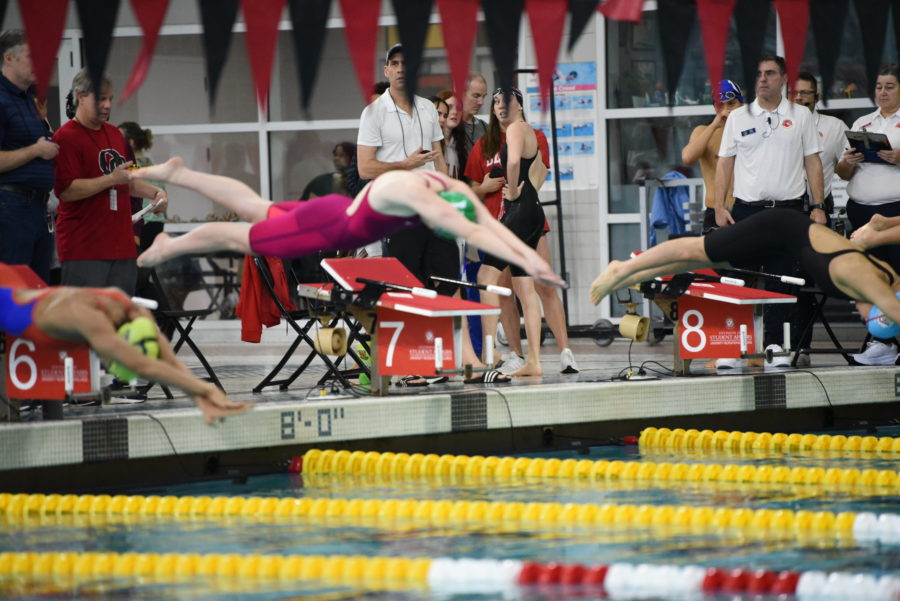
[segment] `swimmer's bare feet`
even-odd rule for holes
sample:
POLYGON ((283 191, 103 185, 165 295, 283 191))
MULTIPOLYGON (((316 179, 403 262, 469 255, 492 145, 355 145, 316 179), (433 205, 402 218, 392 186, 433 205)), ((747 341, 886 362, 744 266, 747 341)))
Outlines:
POLYGON ((137 263, 139 267, 153 267, 162 263, 170 258, 167 251, 172 237, 165 233, 161 233, 156 236, 152 245, 137 258, 137 263))
POLYGON ((593 304, 598 304, 604 297, 613 292, 618 281, 618 279, 615 273, 621 264, 621 261, 614 260, 609 262, 607 268, 592 282, 590 290, 590 299, 593 304))
POLYGON ((512 377, 539 376, 542 376, 543 372, 540 362, 527 362, 519 369, 509 374, 512 377))
POLYGON ((180 157, 174 157, 163 163, 129 171, 129 178, 156 180, 175 183, 173 179, 184 167, 184 160, 180 157))

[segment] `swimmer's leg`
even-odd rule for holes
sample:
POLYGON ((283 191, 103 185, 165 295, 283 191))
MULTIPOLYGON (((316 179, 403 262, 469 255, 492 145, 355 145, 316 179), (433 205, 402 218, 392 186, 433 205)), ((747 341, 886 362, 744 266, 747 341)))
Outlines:
POLYGON ((172 237, 164 233, 159 234, 155 239, 153 244, 137 258, 138 265, 142 267, 153 267, 172 258, 187 254, 200 254, 223 250, 247 254, 251 253, 249 240, 250 224, 244 223, 207 223, 181 236, 172 237))
POLYGON ((236 213, 241 220, 255 223, 266 219, 271 202, 261 198, 257 193, 244 183, 232 178, 195 171, 186 167, 181 157, 174 157, 162 164, 135 170, 129 173, 130 178, 156 180, 174 184, 202 194, 214 202, 236 213))
POLYGON ((650 249, 627 261, 610 261, 607 269, 595 279, 591 286, 590 295, 591 301, 596 305, 605 296, 615 291, 655 277, 707 267, 713 264, 705 253, 703 237, 686 237, 667 241, 650 249))

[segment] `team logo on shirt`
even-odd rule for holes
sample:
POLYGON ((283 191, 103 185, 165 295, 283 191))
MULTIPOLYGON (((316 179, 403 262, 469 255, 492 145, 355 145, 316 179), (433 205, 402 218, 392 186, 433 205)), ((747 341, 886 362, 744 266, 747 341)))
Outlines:
POLYGON ((788 119, 784 119, 782 122, 783 127, 788 128, 792 127, 793 123, 792 120, 788 119))
POLYGON ((108 148, 100 151, 98 158, 100 170, 104 174, 109 174, 113 172, 115 168, 127 162, 125 158, 117 151, 114 149, 108 148))

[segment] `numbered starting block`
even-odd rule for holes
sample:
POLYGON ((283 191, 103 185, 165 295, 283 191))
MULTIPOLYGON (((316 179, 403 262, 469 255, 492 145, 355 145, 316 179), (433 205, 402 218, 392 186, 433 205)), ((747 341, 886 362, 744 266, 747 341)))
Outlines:
POLYGON ((642 283, 639 290, 658 305, 675 325, 673 340, 674 371, 676 375, 689 375, 690 362, 694 359, 739 358, 751 356, 762 356, 762 306, 769 304, 797 302, 795 296, 715 281, 719 276, 713 270, 705 269, 642 283))
POLYGON ((462 319, 470 315, 499 314, 500 308, 437 294, 427 289, 395 258, 333 258, 321 260, 323 268, 335 280, 335 284, 301 284, 298 288, 299 296, 324 302, 334 310, 344 310, 354 316, 370 335, 372 391, 378 395, 386 395, 391 377, 410 375, 435 376, 464 373, 461 354, 462 334, 462 319))

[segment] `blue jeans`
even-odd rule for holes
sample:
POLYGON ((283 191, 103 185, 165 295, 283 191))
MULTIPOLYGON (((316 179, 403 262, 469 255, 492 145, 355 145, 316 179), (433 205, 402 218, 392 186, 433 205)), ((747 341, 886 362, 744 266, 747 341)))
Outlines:
POLYGON ((48 281, 53 251, 53 236, 49 231, 45 204, 33 198, 26 197, 4 190, 0 190, 0 262, 17 265, 27 265, 46 282, 48 281))

